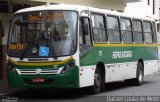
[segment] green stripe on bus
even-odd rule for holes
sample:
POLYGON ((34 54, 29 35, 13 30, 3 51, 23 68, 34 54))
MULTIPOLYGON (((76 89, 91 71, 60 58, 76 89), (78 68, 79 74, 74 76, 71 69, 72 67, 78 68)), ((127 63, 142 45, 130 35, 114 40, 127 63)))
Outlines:
POLYGON ((131 62, 138 61, 138 59, 142 58, 144 60, 154 60, 158 59, 158 54, 157 56, 158 51, 157 46, 99 46, 97 47, 98 46, 94 47, 90 50, 84 55, 80 58, 80 65, 83 66, 95 65, 99 62, 101 61, 105 63, 106 64, 116 63, 131 62), (131 55, 128 54, 132 53, 131 54, 131 55))

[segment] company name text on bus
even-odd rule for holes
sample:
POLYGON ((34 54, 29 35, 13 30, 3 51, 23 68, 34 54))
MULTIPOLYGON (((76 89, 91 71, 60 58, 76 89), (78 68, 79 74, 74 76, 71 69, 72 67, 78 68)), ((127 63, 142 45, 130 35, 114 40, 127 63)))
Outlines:
POLYGON ((132 51, 113 51, 112 55, 112 59, 125 58, 131 58, 132 56, 132 51))

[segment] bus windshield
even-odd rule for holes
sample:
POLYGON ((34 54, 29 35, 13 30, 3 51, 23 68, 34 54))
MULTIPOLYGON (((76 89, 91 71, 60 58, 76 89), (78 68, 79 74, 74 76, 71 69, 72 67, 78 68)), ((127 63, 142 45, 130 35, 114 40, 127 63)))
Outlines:
POLYGON ((77 33, 76 35, 77 29, 76 31, 77 23, 77 12, 71 11, 38 11, 34 12, 29 12, 16 14, 13 19, 13 21, 10 34, 8 48, 8 54, 11 56, 16 57, 20 57, 24 58, 33 57, 39 58, 37 57, 57 57, 71 55, 76 52, 76 39, 77 33))

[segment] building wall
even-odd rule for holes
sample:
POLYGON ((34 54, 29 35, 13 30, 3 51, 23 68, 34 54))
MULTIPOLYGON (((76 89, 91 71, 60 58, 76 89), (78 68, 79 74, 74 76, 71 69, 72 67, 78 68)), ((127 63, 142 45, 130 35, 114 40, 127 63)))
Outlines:
POLYGON ((5 70, 6 62, 5 64, 6 60, 6 46, 7 38, 9 30, 9 26, 10 24, 9 20, 11 16, 12 15, 4 14, 0 14, 0 20, 2 20, 2 24, 4 25, 5 31, 5 35, 2 39, 2 56, 1 54, 2 60, 2 68, 1 69, 2 73, 1 71, 2 77, 2 79, 6 79, 6 75, 5 70))
POLYGON ((2 20, 2 24, 4 25, 5 31, 5 35, 2 40, 2 44, 5 45, 7 44, 7 39, 9 31, 10 21, 12 14, 0 14, 0 20, 2 20))
POLYGON ((6 64, 6 47, 8 35, 9 31, 10 21, 12 14, 0 14, 0 20, 2 20, 5 30, 5 35, 6 36, 2 37, 2 69, 1 67, 2 73, 2 79, 6 79, 6 74, 5 70, 6 66, 5 68, 6 64))
POLYGON ((159 16, 159 7, 160 3, 159 5, 159 0, 143 0, 141 2, 131 3, 127 3, 127 6, 125 8, 125 13, 132 15, 144 17, 148 16, 149 17, 157 18, 158 20, 159 16), (153 7, 153 1, 155 2, 153 7))
POLYGON ((84 1, 80 0, 29 0, 32 1, 40 1, 45 2, 58 3, 71 4, 82 5, 95 7, 109 9, 118 10, 123 11, 125 6, 126 6, 125 0, 82 0, 84 1))
MULTIPOLYGON (((5 31, 5 35, 2 39, 2 55, 1 56, 2 60, 2 64, 0 68, 1 72, 1 75, 2 79, 6 79, 6 73, 5 69, 6 63, 6 46, 7 40, 9 29, 10 21, 12 14, 12 6, 9 6, 8 11, 9 9, 8 13, 0 13, 0 20, 2 20, 2 25, 3 23, 5 31)), ((11 1, 9 1, 9 5, 11 5, 11 1)))
MULTIPOLYGON (((0 56, 1 54, 0 59, 0 81, 2 79, 2 75, 1 77, 2 71, 2 36, 0 36, 0 56)), ((1 23, 1 19, 0 22, 0 28, 2 26, 1 23)), ((1 35, 1 34, 0 33, 0 35, 1 35)))

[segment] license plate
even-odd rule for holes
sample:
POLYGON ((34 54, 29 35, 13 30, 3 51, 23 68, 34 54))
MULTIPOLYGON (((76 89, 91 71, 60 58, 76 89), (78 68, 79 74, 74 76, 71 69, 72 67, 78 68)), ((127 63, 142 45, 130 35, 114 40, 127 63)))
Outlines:
POLYGON ((45 79, 43 78, 33 78, 32 81, 34 83, 41 83, 45 82, 45 79))

